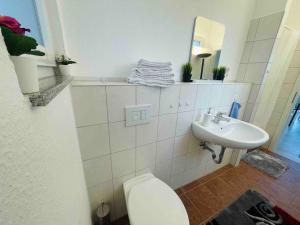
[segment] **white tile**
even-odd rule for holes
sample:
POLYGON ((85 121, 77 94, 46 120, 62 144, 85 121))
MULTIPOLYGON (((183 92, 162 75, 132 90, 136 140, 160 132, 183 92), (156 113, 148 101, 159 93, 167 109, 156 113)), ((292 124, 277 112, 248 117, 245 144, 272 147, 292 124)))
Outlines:
POLYGON ((222 105, 223 101, 223 95, 224 85, 218 84, 214 85, 211 85, 211 90, 210 94, 206 96, 209 102, 209 107, 218 107, 222 105), (208 96, 210 97, 207 97, 208 96))
POLYGON ((160 92, 160 88, 156 87, 138 86, 137 87, 137 104, 151 104, 152 106, 152 110, 151 115, 154 116, 158 115, 159 113, 159 106, 160 92))
POLYGON ((288 101, 288 98, 278 98, 275 105, 274 110, 276 112, 281 112, 281 113, 283 112, 288 101))
POLYGON ((237 82, 243 82, 244 80, 247 68, 247 64, 243 63, 245 64, 240 64, 239 67, 237 74, 237 79, 236 77, 237 82))
POLYGON ((95 124, 103 123, 107 122, 107 115, 106 96, 105 87, 93 86, 88 86, 86 87, 72 87, 72 98, 75 118, 77 126, 83 126, 95 124))
POLYGON ((110 155, 92 159, 84 161, 83 162, 83 167, 84 169, 87 186, 90 187, 111 179, 112 178, 111 163, 110 155))
POLYGON ((295 83, 295 82, 299 75, 300 69, 300 68, 289 68, 286 74, 286 76, 284 82, 285 83, 295 83))
POLYGON ((126 209, 126 205, 123 187, 123 183, 130 179, 134 177, 134 174, 129 174, 131 175, 128 175, 116 178, 113 179, 113 183, 114 199, 114 205, 115 213, 114 211, 115 217, 116 219, 121 217, 125 215, 127 213, 126 209))
POLYGON ((300 42, 299 40, 296 48, 296 51, 300 51, 300 42))
POLYGON ((165 161, 172 159, 173 155, 174 145, 174 138, 170 138, 163 141, 157 142, 157 146, 156 161, 162 162, 165 161))
POLYGON ((199 147, 200 141, 192 134, 191 133, 189 140, 188 152, 198 151, 200 147, 200 145, 199 147))
POLYGON ((151 143, 153 144, 146 145, 139 147, 136 148, 136 170, 138 171, 146 168, 150 168, 154 166, 152 165, 155 165, 156 155, 156 143, 151 143))
POLYGON ((248 64, 247 71, 245 77, 245 82, 247 82, 255 84, 262 84, 264 76, 266 71, 267 65, 267 63, 254 63, 252 64, 248 64))
POLYGON ((265 39, 276 38, 282 18, 283 14, 283 12, 278 13, 274 14, 261 18, 260 20, 256 34, 255 40, 261 40, 265 39))
POLYGON ((184 173, 184 183, 191 183, 191 182, 200 178, 206 175, 206 168, 204 167, 206 164, 205 165, 201 164, 203 165, 198 165, 198 166, 192 169, 188 170, 187 169, 184 173))
POLYGON ((186 135, 176 137, 175 139, 174 150, 174 154, 173 154, 174 156, 185 155, 188 151, 189 146, 190 134, 186 134, 186 135))
POLYGON ((108 113, 108 117, 110 122, 121 121, 125 120, 125 106, 130 105, 135 105, 136 93, 136 87, 134 86, 107 86, 107 97, 108 113))
POLYGON ((197 92, 197 85, 188 85, 182 84, 180 90, 180 96, 178 112, 180 112, 191 111, 195 109, 196 98, 197 92))
POLYGON ((88 188, 88 192, 90 201, 91 208, 93 213, 95 213, 97 209, 100 205, 103 202, 108 203, 111 207, 113 204, 113 189, 112 180, 110 180, 106 182, 103 182, 95 186, 88 188))
POLYGON ((268 123, 265 130, 269 135, 271 138, 273 136, 276 130, 277 126, 275 124, 275 126, 269 123, 268 123))
POLYGON ((201 148, 196 151, 189 152, 187 155, 187 169, 189 170, 197 167, 201 165, 201 166, 205 167, 206 164, 208 160, 211 155, 209 151, 203 150, 201 148))
POLYGON ((248 100, 249 95, 251 88, 251 84, 237 84, 236 87, 235 97, 237 101, 239 101, 241 103, 246 103, 248 100))
POLYGON ((180 173, 182 173, 186 170, 187 164, 187 155, 180 155, 173 158, 172 169, 172 175, 180 173))
POLYGON ((171 187, 175 190, 185 185, 186 184, 185 181, 185 173, 181 173, 177 174, 171 175, 171 187))
POLYGON ((197 85, 198 87, 196 101, 196 109, 208 108, 210 105, 210 98, 207 96, 211 96, 212 90, 213 85, 197 85))
POLYGON ((239 120, 242 120, 243 119, 246 106, 246 103, 242 103, 241 106, 240 111, 238 117, 239 120))
POLYGON ((112 159, 112 168, 113 176, 114 178, 119 177, 130 174, 135 172, 135 149, 129 149, 131 150, 126 150, 121 152, 115 153, 111 155, 112 159))
POLYGON ((177 114, 167 114, 159 117, 158 134, 158 140, 163 140, 168 138, 173 137, 175 136, 176 126, 177 114))
POLYGON ((172 161, 170 160, 169 160, 162 162, 158 162, 156 165, 155 172, 155 176, 161 180, 168 184, 170 184, 171 172, 172 161))
POLYGON ((243 118, 244 121, 248 122, 250 121, 254 106, 254 104, 250 103, 248 105, 247 103, 245 110, 243 118))
POLYGON ((192 111, 188 112, 178 113, 177 120, 176 132, 176 136, 180 136, 189 133, 191 130, 191 125, 193 120, 194 112, 195 111, 192 111))
POLYGON ((253 45, 253 47, 250 58, 250 63, 264 62, 268 62, 270 58, 273 47, 275 40, 276 39, 266 39, 268 40, 255 41, 253 45))
POLYGON ((228 85, 224 85, 222 88, 221 100, 219 106, 224 108, 224 107, 228 108, 227 107, 232 105, 232 103, 235 99, 234 100, 235 96, 236 85, 235 87, 235 85, 231 85, 227 84, 228 85))
POLYGON ((91 158, 100 156, 105 155, 110 153, 109 144, 109 139, 108 124, 101 124, 99 125, 77 128, 80 148, 82 159, 82 160, 91 159, 91 158))
POLYGON ((295 67, 299 68, 300 66, 300 51, 295 51, 295 52, 292 58, 290 65, 290 67, 295 67))
POLYGON ((256 100, 260 90, 261 86, 262 85, 253 85, 251 89, 251 90, 248 101, 250 103, 255 103, 256 100))
POLYGON ((292 91, 294 85, 292 84, 283 84, 280 90, 279 97, 282 98, 288 98, 290 95, 292 91))
POLYGON ((111 152, 116 152, 135 147, 135 128, 134 126, 130 127, 126 127, 125 124, 125 122, 114 122, 116 123, 111 123, 109 124, 110 136, 110 140, 111 152))
POLYGON ((208 159, 205 169, 205 174, 209 174, 216 170, 217 169, 217 165, 211 158, 209 161, 208 159))
POLYGON ((137 146, 139 146, 155 142, 157 138, 158 121, 158 117, 153 117, 150 119, 150 123, 136 126, 137 133, 136 131, 137 139, 137 146))
POLYGON ((161 89, 160 106, 160 115, 165 114, 172 113, 176 113, 178 110, 179 102, 180 86, 178 85, 177 85, 170 87, 161 89))
POLYGON ((258 27, 259 21, 259 19, 253 19, 255 20, 251 20, 251 21, 247 37, 247 41, 254 41, 255 39, 256 32, 258 27))
POLYGON ((253 42, 246 42, 244 48, 244 49, 242 54, 241 63, 248 63, 249 61, 253 46, 253 42))
POLYGON ((148 167, 140 170, 136 170, 136 176, 143 175, 143 174, 150 173, 154 174, 155 173, 155 169, 156 163, 149 165, 148 167))
POLYGON ((271 125, 276 126, 278 125, 282 115, 282 113, 278 112, 274 112, 274 110, 270 118, 269 123, 271 125))

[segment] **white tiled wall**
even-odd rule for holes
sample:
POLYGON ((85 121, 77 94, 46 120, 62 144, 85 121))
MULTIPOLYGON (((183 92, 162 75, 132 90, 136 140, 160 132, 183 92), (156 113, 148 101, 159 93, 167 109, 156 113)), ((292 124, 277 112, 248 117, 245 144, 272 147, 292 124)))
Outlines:
POLYGON ((243 52, 238 72, 237 79, 238 82, 245 82, 253 84, 248 104, 246 108, 245 114, 243 119, 246 121, 250 120, 251 116, 259 95, 259 92, 263 86, 264 77, 267 72, 267 68, 270 63, 271 59, 271 55, 273 48, 283 16, 284 12, 280 12, 271 15, 252 20, 248 33, 247 40, 243 52))
MULTIPOLYGON (((85 171, 86 180, 93 210, 102 201, 107 201, 112 205, 114 219, 127 213, 122 188, 123 181, 140 174, 150 171, 175 189, 219 168, 211 159, 211 154, 199 148, 198 142, 191 133, 191 124, 194 119, 199 118, 200 112, 207 111, 210 106, 216 111, 229 111, 233 100, 237 100, 242 104, 241 117, 247 102, 250 89, 250 84, 180 84, 167 88, 159 88, 129 85, 85 86, 72 86, 72 92, 73 102, 83 163, 85 171), (150 123, 131 127, 125 127, 124 114, 124 106, 136 104, 153 104, 152 117, 150 123)), ((231 155, 230 151, 226 154, 223 166, 228 163, 231 155)))

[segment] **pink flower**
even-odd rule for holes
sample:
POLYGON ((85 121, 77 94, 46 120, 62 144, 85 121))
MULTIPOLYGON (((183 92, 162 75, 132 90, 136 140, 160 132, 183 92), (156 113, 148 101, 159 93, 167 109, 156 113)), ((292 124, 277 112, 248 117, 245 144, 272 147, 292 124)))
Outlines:
POLYGON ((24 35, 26 31, 29 32, 30 32, 30 29, 22 28, 21 29, 21 24, 15 19, 11 17, 7 16, 0 16, 0 26, 3 26, 9 29, 15 33, 17 34, 24 35))

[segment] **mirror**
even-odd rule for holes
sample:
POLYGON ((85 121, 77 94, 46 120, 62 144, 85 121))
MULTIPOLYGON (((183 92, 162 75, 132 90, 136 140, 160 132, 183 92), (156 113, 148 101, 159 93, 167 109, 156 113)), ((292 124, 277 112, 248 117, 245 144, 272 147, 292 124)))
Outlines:
POLYGON ((192 79, 195 80, 203 79, 208 80, 213 80, 213 69, 219 66, 219 61, 220 59, 225 31, 225 26, 222 24, 209 19, 198 16, 195 20, 191 50, 190 55, 190 62, 192 66, 192 79))

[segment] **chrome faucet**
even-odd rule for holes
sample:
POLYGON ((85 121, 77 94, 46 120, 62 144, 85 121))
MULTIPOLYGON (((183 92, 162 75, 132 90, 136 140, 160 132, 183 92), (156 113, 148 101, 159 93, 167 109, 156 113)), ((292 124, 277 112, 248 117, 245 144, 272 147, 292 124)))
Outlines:
POLYGON ((214 117, 214 119, 212 120, 215 124, 219 124, 220 121, 223 121, 230 122, 230 118, 223 117, 227 114, 223 112, 218 112, 214 117))

